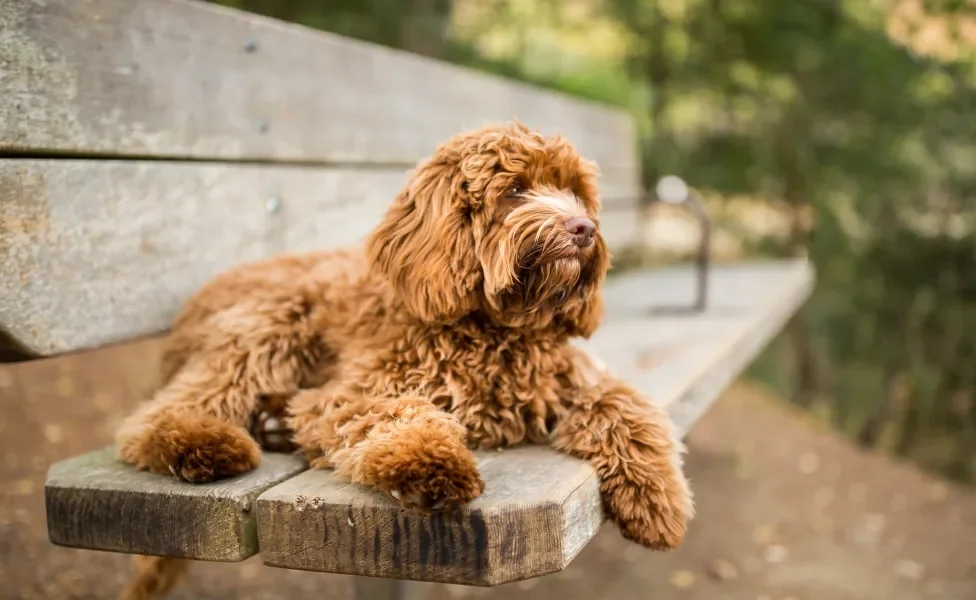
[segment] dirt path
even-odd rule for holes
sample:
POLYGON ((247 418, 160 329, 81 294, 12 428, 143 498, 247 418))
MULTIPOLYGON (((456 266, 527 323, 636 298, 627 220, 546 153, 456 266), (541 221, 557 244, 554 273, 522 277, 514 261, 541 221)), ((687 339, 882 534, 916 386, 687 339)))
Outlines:
MULTIPOLYGON (((863 600, 976 599, 976 491, 945 485, 906 465, 858 451, 840 438, 746 384, 735 385, 694 430, 689 439, 688 471, 697 494, 698 516, 685 546, 669 555, 649 552, 623 541, 611 526, 606 527, 565 572, 491 589, 421 585, 412 586, 411 599, 567 600, 708 599, 739 600, 863 600)), ((66 359, 0 369, 0 498, 0 599, 114 599, 129 573, 127 556, 56 548, 47 543, 44 520, 43 483, 46 467, 53 461, 107 444, 117 420, 151 388, 158 354, 155 342, 66 359)), ((198 564, 195 578, 172 597, 177 600, 222 599, 347 598, 346 577, 270 569, 253 559, 241 564, 198 564)))

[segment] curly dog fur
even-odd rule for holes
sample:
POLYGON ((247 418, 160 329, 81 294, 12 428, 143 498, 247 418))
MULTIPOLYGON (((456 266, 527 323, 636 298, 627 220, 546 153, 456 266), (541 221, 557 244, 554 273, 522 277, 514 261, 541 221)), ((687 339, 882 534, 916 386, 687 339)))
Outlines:
POLYGON ((518 123, 492 125, 455 136, 418 166, 362 249, 279 256, 237 267, 219 276, 192 296, 176 319, 163 364, 165 385, 124 423, 116 435, 121 458, 137 467, 198 483, 233 476, 257 467, 262 454, 248 429, 263 397, 286 398, 286 419, 294 443, 314 468, 330 468, 349 480, 389 493, 405 506, 430 510, 472 501, 485 489, 471 449, 542 443, 590 462, 599 474, 606 511, 625 537, 652 549, 671 549, 680 543, 695 509, 682 469, 682 448, 665 413, 570 342, 591 335, 603 317, 602 288, 610 257, 598 227, 599 203, 596 169, 562 137, 546 137, 518 123))

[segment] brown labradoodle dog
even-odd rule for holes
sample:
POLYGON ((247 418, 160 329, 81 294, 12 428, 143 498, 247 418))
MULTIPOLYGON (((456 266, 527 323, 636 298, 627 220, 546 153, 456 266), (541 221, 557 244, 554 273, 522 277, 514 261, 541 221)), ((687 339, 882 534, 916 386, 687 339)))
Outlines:
POLYGON ((164 386, 123 424, 116 437, 122 459, 139 467, 195 483, 233 476, 257 467, 262 454, 247 429, 262 398, 288 396, 286 419, 296 445, 314 468, 333 468, 342 477, 393 495, 406 507, 434 509, 471 501, 485 489, 471 449, 543 443, 590 462, 599 474, 606 511, 625 537, 653 549, 673 548, 681 542, 693 512, 692 496, 682 472, 681 446, 665 413, 570 342, 573 337, 591 335, 602 316, 601 290, 610 257, 598 227, 597 170, 561 138, 547 138, 517 123, 487 127, 453 137, 420 164, 369 238, 364 251, 338 251, 280 256, 235 268, 213 280, 190 299, 176 320, 164 362, 164 386))

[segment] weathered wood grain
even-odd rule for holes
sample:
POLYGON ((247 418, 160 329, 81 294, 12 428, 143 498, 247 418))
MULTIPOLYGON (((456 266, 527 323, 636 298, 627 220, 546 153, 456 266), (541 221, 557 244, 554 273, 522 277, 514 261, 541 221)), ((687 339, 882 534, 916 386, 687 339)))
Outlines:
POLYGON ((228 562, 244 560, 258 551, 254 503, 259 493, 305 469, 304 462, 293 456, 267 453, 257 470, 239 477, 209 484, 189 485, 174 478, 138 471, 116 459, 114 448, 107 448, 54 464, 49 470, 45 490, 48 534, 51 542, 63 546, 110 551, 228 562))
POLYGON ((496 121, 520 120, 547 133, 562 132, 603 167, 622 167, 636 180, 638 160, 634 124, 627 112, 380 46, 205 3, 176 0, 87 0, 83 2, 8 0, 0 3, 0 82, 5 100, 0 104, 0 149, 9 151, 290 161, 412 164, 457 131, 496 121))
POLYGON ((337 480, 331 471, 308 471, 261 494, 257 508, 263 561, 270 565, 298 569, 486 585, 544 574, 564 568, 601 524, 599 501, 595 493, 596 478, 589 466, 567 457, 555 456, 542 447, 526 447, 504 451, 479 453, 479 467, 486 482, 486 492, 457 515, 401 511, 397 502, 388 496, 337 480))
MULTIPOLYGON (((165 331, 182 302, 209 279, 231 265, 281 252, 344 247, 359 243, 379 220, 408 177, 404 169, 325 168, 134 161, 40 160, 0 160, 0 332, 6 332, 24 352, 42 356, 99 346, 165 331)), ((631 205, 609 203, 602 228, 613 249, 633 242, 637 234, 631 205)))
POLYGON ((109 344, 165 330, 182 302, 209 278, 232 265, 283 251, 336 247, 358 242, 379 219, 404 180, 402 171, 377 171, 147 162, 8 160, 0 162, 0 328, 34 353, 45 355, 109 344))
MULTIPOLYGON (((529 447, 497 453, 479 453, 486 489, 482 497, 452 513, 430 516, 400 511, 392 498, 336 479, 330 471, 308 471, 265 492, 257 499, 261 560, 272 566, 403 579, 479 585, 491 585, 535 576, 562 569, 596 532, 603 520, 596 475, 587 465, 543 447, 529 447)), ((670 315, 654 314, 652 307, 673 305, 692 298, 694 276, 691 268, 659 269, 619 276, 607 284, 608 321, 591 340, 580 344, 600 357, 611 369, 669 411, 682 436, 785 323, 810 293, 814 274, 805 262, 781 262, 716 268, 711 279, 713 301, 704 314, 670 315)))

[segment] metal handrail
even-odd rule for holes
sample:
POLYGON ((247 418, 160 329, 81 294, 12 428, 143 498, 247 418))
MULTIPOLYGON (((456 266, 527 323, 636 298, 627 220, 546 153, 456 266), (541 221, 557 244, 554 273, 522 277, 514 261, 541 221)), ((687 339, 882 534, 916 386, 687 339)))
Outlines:
POLYGON ((661 178, 655 187, 652 201, 683 205, 687 207, 697 220, 701 231, 698 254, 696 261, 697 287, 695 302, 691 305, 679 307, 655 307, 653 312, 702 312, 706 309, 708 300, 708 277, 710 269, 711 255, 711 221, 701 197, 689 187, 683 179, 675 175, 668 175, 661 178))

